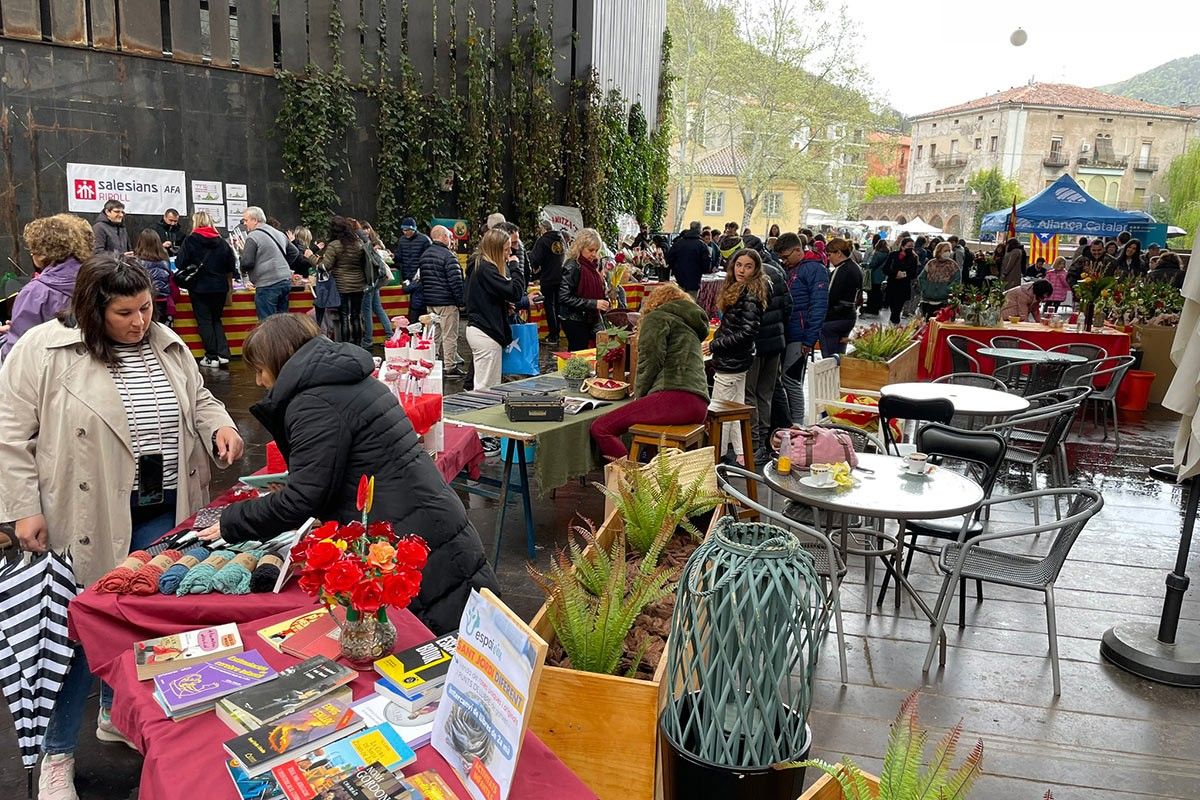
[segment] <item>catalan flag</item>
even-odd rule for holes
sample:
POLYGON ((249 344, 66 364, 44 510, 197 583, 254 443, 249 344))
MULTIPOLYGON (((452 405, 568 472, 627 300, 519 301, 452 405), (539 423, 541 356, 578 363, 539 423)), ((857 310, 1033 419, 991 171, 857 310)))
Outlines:
POLYGON ((1031 263, 1036 263, 1039 258, 1043 259, 1047 265, 1053 264, 1058 255, 1058 236, 1054 234, 1039 234, 1032 235, 1030 242, 1029 258, 1031 263))
POLYGON ((1015 238, 1017 235, 1017 223, 1018 219, 1017 212, 1017 205, 1015 196, 1014 196, 1011 213, 1008 218, 1007 235, 1008 238, 1015 238))

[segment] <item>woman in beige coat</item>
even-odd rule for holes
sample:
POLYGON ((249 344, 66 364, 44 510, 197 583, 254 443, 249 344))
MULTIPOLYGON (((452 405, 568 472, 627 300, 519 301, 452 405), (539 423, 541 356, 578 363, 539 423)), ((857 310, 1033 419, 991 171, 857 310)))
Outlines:
MULTIPOLYGON (((23 336, 0 369, 0 520, 15 520, 19 546, 36 553, 49 549, 70 555, 78 584, 88 586, 121 562, 130 551, 146 546, 206 503, 211 461, 228 465, 241 456, 243 443, 230 416, 205 388, 196 363, 185 344, 169 328, 154 322, 151 277, 139 263, 104 253, 89 258, 79 272, 69 320, 44 322, 23 336)), ((45 800, 74 800, 73 755, 92 678, 81 648, 76 647, 74 660, 57 699, 46 736, 39 794, 45 800)), ((111 692, 103 690, 97 737, 109 741, 125 741, 110 723, 111 692)))

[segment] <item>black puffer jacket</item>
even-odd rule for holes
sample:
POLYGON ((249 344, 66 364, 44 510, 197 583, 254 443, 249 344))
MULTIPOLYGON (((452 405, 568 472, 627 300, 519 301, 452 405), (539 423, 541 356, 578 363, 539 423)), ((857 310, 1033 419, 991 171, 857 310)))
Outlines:
POLYGON ((738 300, 724 310, 720 324, 711 343, 712 363, 714 371, 722 373, 738 373, 747 371, 751 366, 755 353, 755 342, 761 326, 762 307, 758 299, 751 292, 743 290, 738 300))
POLYGON ((755 356, 760 357, 767 357, 783 352, 786 347, 786 322, 791 316, 793 305, 792 297, 783 270, 775 265, 764 262, 763 268, 769 283, 768 306, 763 314, 755 345, 755 356))
POLYGON ((222 537, 228 542, 265 539, 300 525, 309 517, 347 522, 361 517, 355 506, 359 476, 374 475, 376 483, 372 520, 391 521, 399 534, 419 533, 431 548, 420 591, 409 609, 437 634, 456 629, 471 589, 486 587, 498 592, 498 583, 459 497, 448 487, 421 445, 406 415, 384 384, 371 377, 374 367, 370 354, 356 346, 319 337, 303 345, 286 363, 269 393, 250 409, 273 436, 289 466, 289 479, 283 491, 226 507, 221 518, 222 537))
POLYGON ((465 305, 463 271, 457 256, 445 245, 439 242, 435 242, 420 255, 418 266, 425 304, 430 307, 441 306, 456 306, 461 307, 465 305))
POLYGON ((536 278, 540 280, 544 292, 547 287, 558 287, 562 283, 563 261, 566 248, 562 235, 559 231, 552 230, 543 234, 535 243, 530 255, 530 261, 536 278))

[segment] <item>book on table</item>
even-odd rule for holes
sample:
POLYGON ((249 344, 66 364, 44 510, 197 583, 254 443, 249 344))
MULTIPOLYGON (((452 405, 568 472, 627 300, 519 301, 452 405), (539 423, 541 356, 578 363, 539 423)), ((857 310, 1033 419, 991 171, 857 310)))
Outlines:
POLYGON ((421 694, 444 683, 458 641, 458 631, 453 631, 400 652, 384 657, 374 663, 375 671, 390 682, 400 694, 411 702, 418 700, 421 694))
POLYGON ((328 700, 313 705, 225 742, 224 748, 230 757, 239 761, 250 777, 255 777, 288 760, 359 731, 366 727, 364 720, 343 700, 328 700))
POLYGON ((397 775, 378 762, 374 762, 357 770, 322 793, 322 800, 424 800, 421 794, 413 792, 413 786, 408 780, 397 775))
POLYGON ((397 770, 416 761, 415 753, 405 743, 397 731, 390 724, 384 723, 339 740, 272 768, 271 773, 288 800, 312 800, 358 769, 370 763, 380 763, 386 770, 397 770))
POLYGON ((217 705, 217 715, 232 729, 239 732, 248 732, 316 703, 335 690, 351 682, 358 675, 355 670, 338 664, 323 656, 315 656, 281 671, 274 680, 236 692, 221 699, 217 705))
POLYGON ((440 774, 433 770, 427 770, 410 776, 406 776, 406 780, 418 791, 422 794, 425 800, 459 800, 459 797, 440 774))
POLYGON ((421 690, 416 690, 407 693, 402 691, 387 678, 379 677, 374 684, 374 688, 379 695, 383 696, 406 712, 411 713, 438 701, 442 697, 443 684, 425 687, 421 690))
POLYGON ((339 606, 313 622, 281 644, 282 651, 297 658, 304 659, 319 655, 335 660, 340 656, 340 642, 341 624, 345 619, 345 609, 339 606))
POLYGON ((236 624, 229 623, 196 630, 182 632, 137 642, 134 646, 135 665, 138 680, 148 680, 157 675, 185 667, 198 662, 242 652, 243 644, 236 624))
POLYGON ((320 608, 262 628, 257 631, 257 635, 261 638, 277 652, 283 652, 282 646, 291 638, 313 624, 330 615, 326 608, 320 608))
POLYGON ((591 398, 571 396, 564 399, 564 412, 573 415, 599 408, 612 404, 612 401, 607 401, 591 398))
POLYGON ((181 719, 212 710, 218 701, 229 694, 249 688, 273 679, 277 673, 255 649, 241 653, 197 663, 154 676, 154 698, 170 719, 181 719))

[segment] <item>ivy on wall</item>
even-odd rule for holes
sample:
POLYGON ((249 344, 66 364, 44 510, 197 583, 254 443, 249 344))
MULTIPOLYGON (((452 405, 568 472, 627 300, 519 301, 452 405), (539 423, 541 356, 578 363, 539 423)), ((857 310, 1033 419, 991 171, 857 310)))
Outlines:
MULTIPOLYGON (((532 237, 539 211, 555 197, 562 160, 561 145, 562 123, 553 102, 554 49, 549 33, 530 20, 536 19, 537 7, 535 2, 520 25, 528 28, 528 33, 519 40, 514 38, 509 47, 509 60, 512 76, 509 92, 511 159, 511 202, 514 221, 532 237)), ((546 25, 553 26, 552 18, 546 25)))

